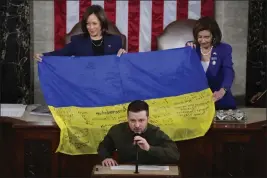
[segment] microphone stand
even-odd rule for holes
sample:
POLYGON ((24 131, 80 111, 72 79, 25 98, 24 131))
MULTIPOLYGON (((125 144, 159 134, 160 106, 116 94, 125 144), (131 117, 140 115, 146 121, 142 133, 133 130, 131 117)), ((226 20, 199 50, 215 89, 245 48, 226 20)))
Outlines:
POLYGON ((139 173, 138 168, 138 146, 136 143, 136 157, 135 168, 135 172, 133 173, 138 174, 139 173))
POLYGON ((3 69, 2 64, 3 66, 2 62, 3 63, 0 59, 0 116, 1 114, 1 107, 2 99, 2 95, 3 81, 2 82, 3 78, 3 72, 2 67, 3 69))

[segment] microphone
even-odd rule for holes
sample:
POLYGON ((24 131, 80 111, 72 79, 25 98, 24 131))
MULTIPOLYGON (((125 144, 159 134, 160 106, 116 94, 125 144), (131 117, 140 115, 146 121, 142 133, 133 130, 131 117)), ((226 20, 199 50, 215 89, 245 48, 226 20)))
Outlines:
MULTIPOLYGON (((134 173, 138 174, 139 173, 138 168, 138 161, 139 163, 138 159, 139 161, 138 154, 138 147, 139 147, 137 143, 135 143, 136 155, 135 168, 135 172, 134 173)), ((140 136, 140 133, 136 133, 135 132, 134 137, 136 136, 140 136)))

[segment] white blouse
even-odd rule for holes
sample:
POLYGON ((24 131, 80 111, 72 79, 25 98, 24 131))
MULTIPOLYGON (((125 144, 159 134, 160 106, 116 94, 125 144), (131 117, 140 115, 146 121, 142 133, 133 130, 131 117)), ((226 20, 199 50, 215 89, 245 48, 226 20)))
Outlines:
POLYGON ((210 61, 201 61, 201 63, 205 72, 207 71, 210 61))

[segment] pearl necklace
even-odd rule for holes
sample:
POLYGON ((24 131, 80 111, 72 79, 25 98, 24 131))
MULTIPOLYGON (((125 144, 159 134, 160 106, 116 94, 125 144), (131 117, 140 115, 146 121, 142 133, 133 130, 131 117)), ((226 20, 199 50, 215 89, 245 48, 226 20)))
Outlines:
POLYGON ((201 50, 201 54, 204 56, 206 56, 210 54, 213 48, 213 47, 212 45, 210 49, 207 53, 203 53, 202 49, 199 50, 201 50))

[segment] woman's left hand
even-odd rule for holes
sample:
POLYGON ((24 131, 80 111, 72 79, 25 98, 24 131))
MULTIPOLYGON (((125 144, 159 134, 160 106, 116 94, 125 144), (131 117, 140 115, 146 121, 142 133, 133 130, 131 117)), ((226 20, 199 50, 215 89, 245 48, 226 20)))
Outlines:
POLYGON ((123 54, 127 53, 126 50, 121 48, 118 52, 117 55, 119 57, 123 54))
POLYGON ((221 97, 222 99, 226 92, 222 87, 219 91, 215 91, 213 94, 213 96, 214 102, 215 102, 221 99, 221 97))

